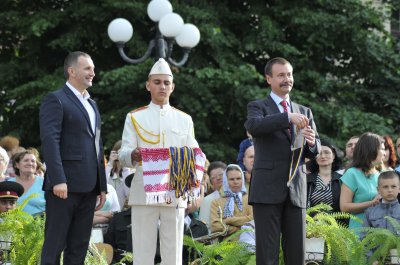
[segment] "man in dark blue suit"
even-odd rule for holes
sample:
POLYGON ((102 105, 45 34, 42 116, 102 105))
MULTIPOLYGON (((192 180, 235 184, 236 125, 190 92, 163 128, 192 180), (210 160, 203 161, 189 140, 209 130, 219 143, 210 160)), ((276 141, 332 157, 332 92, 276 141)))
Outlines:
POLYGON ((95 75, 93 61, 88 54, 81 52, 71 52, 66 58, 64 64, 64 74, 67 80, 66 84, 57 91, 49 93, 43 100, 40 110, 40 131, 43 157, 46 164, 46 171, 43 189, 45 189, 46 209, 45 237, 41 259, 41 265, 51 265, 60 264, 60 257, 63 250, 63 265, 74 265, 83 264, 88 247, 90 237, 94 211, 101 208, 105 201, 107 191, 103 150, 100 134, 101 121, 99 112, 95 102, 91 99, 87 89, 92 86, 92 81, 95 75), (96 200, 99 194, 99 199, 96 207, 96 200))
POLYGON ((279 249, 282 233, 282 246, 284 254, 285 265, 304 265, 306 189, 306 175, 304 163, 304 158, 314 158, 320 151, 320 142, 311 110, 290 100, 289 95, 294 83, 292 65, 283 58, 274 58, 269 61, 265 68, 265 77, 272 90, 269 96, 265 99, 253 101, 248 104, 248 115, 245 127, 252 136, 255 150, 255 157, 249 191, 249 204, 252 204, 255 223, 256 241, 256 265, 279 265, 279 249))

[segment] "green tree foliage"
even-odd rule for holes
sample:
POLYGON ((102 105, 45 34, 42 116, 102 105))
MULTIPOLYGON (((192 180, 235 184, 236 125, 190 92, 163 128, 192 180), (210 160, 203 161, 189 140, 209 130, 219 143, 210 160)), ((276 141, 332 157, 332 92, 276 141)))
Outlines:
MULTIPOLYGON (((320 135, 330 138, 340 147, 351 135, 369 131, 393 135, 400 116, 400 102, 397 98, 397 89, 400 82, 400 60, 395 41, 385 32, 382 24, 386 16, 390 16, 391 1, 385 1, 387 8, 373 9, 371 4, 355 0, 332 1, 328 0, 283 1, 267 0, 195 0, 171 0, 173 7, 185 20, 198 26, 201 33, 201 40, 198 46, 192 50, 187 64, 183 67, 174 69, 176 88, 171 100, 172 105, 192 115, 198 140, 210 160, 220 159, 229 162, 234 162, 239 143, 246 136, 243 124, 246 118, 246 105, 250 100, 265 97, 268 92, 262 72, 268 58, 279 56, 287 57, 294 65, 295 83, 292 99, 312 108, 320 135)), ((133 23, 134 35, 126 48, 127 54, 135 58, 141 57, 147 48, 147 44, 154 36, 155 25, 147 16, 146 10, 148 1, 138 0, 1 0, 0 5, 0 115, 0 135, 11 134, 19 136, 25 146, 39 146, 38 110, 43 95, 61 86, 64 82, 62 64, 67 52, 80 49, 91 54, 96 66, 96 78, 90 93, 97 101, 103 117, 103 139, 108 149, 120 138, 126 113, 149 102, 149 96, 144 87, 148 72, 152 64, 152 59, 137 65, 128 65, 121 60, 115 46, 107 36, 107 25, 116 17, 125 17, 133 23)), ((178 60, 181 55, 181 50, 177 46, 172 56, 178 60)))

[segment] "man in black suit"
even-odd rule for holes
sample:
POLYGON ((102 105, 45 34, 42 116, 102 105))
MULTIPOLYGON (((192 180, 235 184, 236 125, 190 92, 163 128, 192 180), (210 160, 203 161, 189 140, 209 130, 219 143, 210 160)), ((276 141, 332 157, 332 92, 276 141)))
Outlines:
POLYGON ((290 63, 284 58, 273 58, 265 65, 265 77, 272 90, 270 95, 265 99, 254 101, 248 104, 248 115, 245 127, 252 136, 255 150, 255 158, 249 192, 249 203, 253 205, 253 211, 255 223, 256 239, 256 265, 277 265, 279 261, 279 251, 281 235, 282 233, 282 246, 284 253, 284 260, 286 265, 304 265, 304 258, 306 191, 306 175, 303 157, 312 158, 318 154, 320 147, 320 143, 311 111, 310 109, 290 101, 289 94, 293 85, 293 69, 290 63))
POLYGON ((64 74, 67 80, 66 84, 58 90, 50 93, 44 98, 40 110, 40 131, 43 157, 47 168, 43 188, 45 190, 46 208, 45 238, 41 258, 41 265, 51 265, 60 264, 61 251, 64 251, 63 260, 64 265, 75 265, 84 263, 90 237, 94 211, 101 208, 105 201, 105 195, 107 190, 102 142, 100 136, 100 127, 101 123, 99 111, 95 103, 90 97, 87 88, 92 86, 92 81, 95 75, 93 61, 88 54, 81 52, 71 52, 64 61, 64 74), (97 195, 100 197, 96 206, 97 195))

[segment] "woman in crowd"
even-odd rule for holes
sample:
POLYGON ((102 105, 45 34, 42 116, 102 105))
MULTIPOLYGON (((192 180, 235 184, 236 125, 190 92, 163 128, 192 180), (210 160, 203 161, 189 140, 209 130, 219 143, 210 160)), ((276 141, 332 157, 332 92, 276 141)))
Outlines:
MULTIPOLYGON (((7 153, 9 158, 12 160, 13 155, 14 155, 20 151, 23 151, 20 148, 19 143, 20 145, 19 139, 13 136, 9 135, 5 136, 0 139, 0 146, 4 148, 5 149, 7 153)), ((13 166, 13 162, 9 162, 8 165, 6 172, 6 175, 10 177, 16 177, 13 166)))
POLYGON ((395 147, 397 156, 400 160, 400 136, 398 136, 396 140, 395 147))
POLYGON ((214 193, 219 193, 219 190, 222 186, 223 173, 226 168, 226 164, 224 162, 220 161, 214 161, 209 164, 209 165, 207 169, 207 173, 209 180, 207 191, 205 194, 207 196, 214 193))
POLYGON ((383 135, 385 150, 385 155, 383 159, 383 162, 381 166, 380 171, 393 171, 396 166, 397 162, 396 153, 394 145, 392 140, 390 136, 389 135, 385 135, 384 137, 383 135))
POLYGON ((338 157, 335 148, 327 141, 321 138, 321 150, 318 156, 308 162, 308 169, 310 172, 307 176, 307 208, 323 203, 331 206, 334 212, 340 212, 340 180, 341 175, 336 172, 341 166, 341 159, 338 157))
POLYGON ((118 159, 118 153, 121 147, 121 139, 114 144, 114 145, 111 151, 108 162, 106 167, 106 171, 107 181, 115 190, 118 197, 118 201, 120 206, 120 210, 122 210, 129 195, 129 188, 125 184, 125 180, 127 176, 134 172, 134 170, 126 167, 122 167, 118 159))
MULTIPOLYGON (((27 150, 31 150, 35 156, 36 158, 36 162, 37 166, 35 175, 39 177, 45 178, 44 177, 45 169, 44 165, 40 160, 40 156, 39 152, 36 148, 32 147, 28 147, 27 150)), ((26 149, 22 150, 20 151, 26 151, 24 150, 26 149)))
POLYGON ((211 185, 209 185, 208 192, 210 192, 202 201, 200 208, 199 215, 198 219, 199 219, 207 225, 209 232, 211 232, 210 214, 211 212, 211 204, 213 200, 220 198, 219 190, 222 186, 222 182, 224 173, 227 166, 224 162, 220 161, 212 161, 207 168, 207 173, 209 177, 211 185))
POLYGON ((246 223, 253 220, 253 214, 252 207, 248 203, 248 198, 245 186, 244 175, 239 165, 231 164, 226 167, 223 177, 223 184, 220 190, 220 198, 213 200, 211 204, 211 215, 210 219, 212 232, 222 232, 224 228, 220 221, 220 214, 222 214, 222 222, 228 227, 227 235, 230 235, 238 230, 246 223))
MULTIPOLYGON (((385 152, 384 141, 379 135, 368 132, 361 135, 355 147, 353 155, 353 160, 348 169, 341 178, 342 186, 341 185, 340 207, 341 211, 353 214, 363 220, 364 216, 364 212, 367 208, 375 205, 379 203, 380 197, 377 191, 377 181, 379 173, 377 167, 381 165, 385 152)), ((349 223, 349 228, 357 228, 362 226, 361 223, 351 219, 349 223)))
POLYGON ((43 178, 36 176, 37 164, 38 158, 33 150, 27 150, 22 152, 18 153, 13 156, 13 166, 17 177, 13 178, 10 178, 10 181, 15 181, 20 184, 24 187, 24 193, 18 200, 18 205, 22 204, 24 201, 26 199, 33 194, 36 194, 37 196, 30 199, 22 210, 32 215, 41 214, 45 211, 45 204, 44 191, 42 190, 43 182, 43 178))
POLYGON ((7 152, 4 148, 0 147, 0 182, 7 180, 8 176, 7 177, 6 173, 8 167, 9 159, 7 152))

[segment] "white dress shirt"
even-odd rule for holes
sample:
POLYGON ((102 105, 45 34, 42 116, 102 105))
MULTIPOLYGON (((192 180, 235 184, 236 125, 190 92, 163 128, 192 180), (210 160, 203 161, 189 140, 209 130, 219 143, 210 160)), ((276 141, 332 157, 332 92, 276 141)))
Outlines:
POLYGON ((90 99, 90 94, 86 91, 87 92, 83 95, 75 88, 68 82, 66 82, 66 84, 74 94, 75 94, 86 110, 89 116, 90 121, 93 134, 94 132, 95 134, 95 127, 96 117, 94 109, 88 101, 89 97, 90 99))

